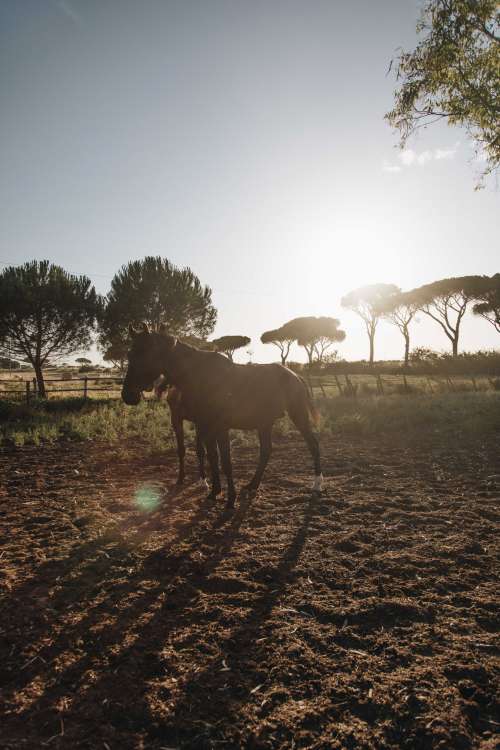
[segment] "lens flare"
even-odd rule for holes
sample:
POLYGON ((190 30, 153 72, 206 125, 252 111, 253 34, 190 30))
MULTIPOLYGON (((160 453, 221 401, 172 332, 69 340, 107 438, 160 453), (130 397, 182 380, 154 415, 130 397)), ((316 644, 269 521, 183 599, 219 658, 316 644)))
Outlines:
POLYGON ((147 513, 152 512, 158 508, 160 504, 160 498, 161 494, 159 489, 152 484, 148 483, 140 484, 135 492, 135 505, 141 510, 147 513))

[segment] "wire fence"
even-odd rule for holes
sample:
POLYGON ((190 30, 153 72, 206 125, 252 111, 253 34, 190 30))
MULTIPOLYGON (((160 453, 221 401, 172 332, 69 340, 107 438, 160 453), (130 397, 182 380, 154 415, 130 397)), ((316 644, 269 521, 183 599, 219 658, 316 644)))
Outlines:
MULTIPOLYGON (((312 396, 326 399, 340 396, 350 398, 373 396, 427 394, 450 392, 500 390, 500 379, 481 375, 459 376, 437 375, 433 376, 402 374, 395 375, 361 374, 350 375, 344 374, 305 375, 312 396)), ((55 398, 70 394, 86 398, 120 398, 123 376, 98 376, 92 375, 78 378, 51 378, 45 380, 46 398, 55 398)), ((29 404, 40 396, 35 377, 24 380, 0 379, 0 400, 15 400, 24 401, 29 404)))
POLYGON ((430 394, 448 392, 474 392, 492 390, 500 390, 500 378, 493 378, 482 375, 457 376, 443 375, 412 375, 404 373, 393 375, 386 375, 365 373, 352 375, 348 374, 333 374, 317 376, 306 375, 306 380, 313 396, 320 396, 326 399, 338 396, 352 398, 368 396, 407 395, 426 393, 430 394))

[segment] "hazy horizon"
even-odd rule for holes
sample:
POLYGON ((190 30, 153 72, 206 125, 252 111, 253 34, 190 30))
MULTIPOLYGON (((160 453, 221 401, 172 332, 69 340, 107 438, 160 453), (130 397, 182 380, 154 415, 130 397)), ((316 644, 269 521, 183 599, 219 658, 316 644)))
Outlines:
MULTIPOLYGON (((498 267, 498 192, 492 179, 482 191, 473 191, 481 168, 463 131, 441 125, 422 131, 403 153, 382 115, 391 107, 395 81, 386 71, 397 47, 414 48, 418 0, 340 3, 323 0, 258 2, 219 0, 204 2, 36 0, 4 1, 0 7, 0 93, 3 116, 0 188, 4 217, 0 231, 0 262, 5 265, 46 258, 70 271, 89 275, 100 293, 106 293, 113 274, 127 261, 160 254, 180 266, 189 266, 212 290, 219 317, 213 337, 229 334, 250 335, 254 361, 278 360, 278 349, 260 344, 261 333, 299 315, 329 315, 339 318, 348 338, 336 348, 345 359, 367 358, 368 342, 361 319, 340 307, 340 298, 354 287, 383 281, 409 289, 442 277, 497 273, 498 267)), ((498 334, 488 322, 465 316, 459 349, 499 348, 498 334)), ((439 326, 422 315, 412 331, 412 345, 449 351, 449 343, 439 326)), ((376 359, 402 358, 403 338, 396 328, 382 321, 376 335, 376 359)), ((291 359, 305 361, 303 349, 294 348, 291 359)))

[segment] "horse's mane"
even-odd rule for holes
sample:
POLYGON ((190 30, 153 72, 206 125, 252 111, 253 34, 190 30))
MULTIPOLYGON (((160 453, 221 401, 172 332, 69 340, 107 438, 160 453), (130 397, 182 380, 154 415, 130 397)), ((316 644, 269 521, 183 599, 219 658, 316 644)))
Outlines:
POLYGON ((175 350, 182 356, 186 356, 202 360, 206 362, 216 363, 223 367, 231 366, 233 363, 221 353, 210 350, 202 349, 191 344, 189 344, 178 339, 175 346, 175 350))

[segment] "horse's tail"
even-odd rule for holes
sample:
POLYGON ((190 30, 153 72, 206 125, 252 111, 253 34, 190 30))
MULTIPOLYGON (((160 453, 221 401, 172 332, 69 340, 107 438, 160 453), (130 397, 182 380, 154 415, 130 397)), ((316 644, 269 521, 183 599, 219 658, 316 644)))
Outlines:
POLYGON ((303 388, 305 392, 306 403, 307 409, 315 427, 318 428, 320 424, 320 420, 321 418, 320 413, 314 404, 309 386, 305 379, 300 376, 298 376, 302 384, 303 388))

